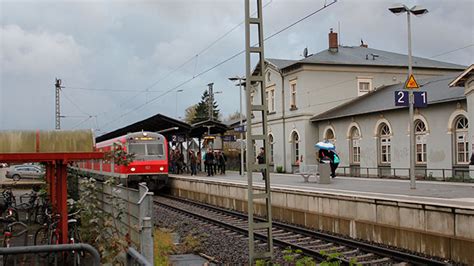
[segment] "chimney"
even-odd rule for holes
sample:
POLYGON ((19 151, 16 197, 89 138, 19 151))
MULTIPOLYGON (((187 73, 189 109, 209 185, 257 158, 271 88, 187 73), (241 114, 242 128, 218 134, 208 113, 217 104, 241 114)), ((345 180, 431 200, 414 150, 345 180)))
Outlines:
POLYGON ((329 37, 329 51, 334 52, 338 52, 338 40, 337 33, 333 32, 333 31, 332 27, 330 30, 329 37))

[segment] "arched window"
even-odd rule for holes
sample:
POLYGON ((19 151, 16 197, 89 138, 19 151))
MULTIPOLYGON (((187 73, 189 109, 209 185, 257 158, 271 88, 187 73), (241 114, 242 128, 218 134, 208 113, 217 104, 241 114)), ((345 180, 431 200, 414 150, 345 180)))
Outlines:
POLYGON ((274 161, 274 138, 272 134, 270 134, 268 139, 269 139, 270 156, 270 163, 273 163, 274 161))
POLYGON ((383 164, 390 164, 391 162, 391 134, 389 126, 385 123, 381 123, 379 127, 379 153, 380 163, 383 164))
POLYGON ((329 128, 326 130, 325 139, 326 140, 334 144, 335 140, 335 136, 334 131, 330 128, 329 128))
POLYGON ((351 159, 351 163, 354 164, 360 164, 360 133, 358 128, 354 126, 353 126, 350 132, 350 141, 351 159))
POLYGON ((419 119, 415 121, 415 128, 416 148, 416 163, 419 164, 426 164, 426 137, 427 129, 425 124, 421 119, 420 121, 419 119))
POLYGON ((297 164, 297 163, 299 160, 299 136, 297 132, 293 132, 292 135, 292 139, 291 137, 292 143, 292 160, 293 164, 297 164))
POLYGON ((459 116, 455 121, 455 127, 454 125, 455 131, 455 149, 456 163, 459 164, 468 164, 469 162, 469 152, 468 129, 468 119, 464 116, 459 116))

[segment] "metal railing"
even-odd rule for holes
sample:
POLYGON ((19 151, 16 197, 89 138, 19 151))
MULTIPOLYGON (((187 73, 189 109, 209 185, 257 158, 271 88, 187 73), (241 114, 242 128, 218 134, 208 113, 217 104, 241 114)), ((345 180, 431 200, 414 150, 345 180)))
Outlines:
POLYGON ((61 252, 83 251, 89 253, 91 256, 91 265, 98 266, 100 265, 100 256, 98 252, 95 248, 88 244, 65 244, 61 245, 47 245, 25 246, 21 246, 5 248, 0 248, 0 256, 2 256, 2 262, 6 265, 17 265, 18 258, 16 258, 16 255, 25 254, 35 254, 34 261, 31 261, 27 264, 23 261, 18 264, 24 265, 44 265, 43 258, 40 257, 40 253, 47 253, 51 256, 55 256, 53 263, 48 263, 48 265, 64 265, 60 262, 58 262, 58 256, 60 256, 61 252), (10 256, 15 256, 12 258, 7 258, 10 256))
POLYGON ((128 248, 126 256, 127 258, 127 266, 133 266, 137 265, 146 266, 153 266, 153 264, 148 261, 145 257, 133 248, 129 247, 131 248, 128 248))
MULTIPOLYGON (((457 182, 463 182, 474 183, 474 170, 470 170, 469 168, 457 168, 455 167, 450 169, 442 168, 433 168, 415 167, 415 175, 418 180, 440 181, 457 182)), ((408 168, 399 168, 380 166, 382 167, 371 167, 349 166, 339 166, 336 171, 338 175, 355 177, 374 178, 386 178, 409 179, 410 169, 408 168)))

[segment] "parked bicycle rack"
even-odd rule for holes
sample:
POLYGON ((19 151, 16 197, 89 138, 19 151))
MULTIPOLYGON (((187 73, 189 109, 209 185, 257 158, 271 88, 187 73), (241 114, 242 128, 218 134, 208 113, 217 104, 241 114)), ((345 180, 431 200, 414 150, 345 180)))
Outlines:
MULTIPOLYGON (((2 263, 4 256, 24 254, 35 254, 34 261, 32 265, 41 265, 40 260, 39 253, 47 253, 51 254, 55 253, 58 254, 62 252, 82 251, 86 252, 90 254, 92 258, 92 265, 96 266, 100 266, 100 257, 98 252, 95 248, 88 244, 64 244, 60 245, 45 245, 29 246, 25 246, 5 248, 0 248, 0 256, 2 256, 2 263)), ((17 260, 15 259, 12 265, 17 265, 17 260)), ((54 265, 58 265, 58 261, 56 258, 54 265)), ((21 265, 25 265, 22 262, 21 265)))

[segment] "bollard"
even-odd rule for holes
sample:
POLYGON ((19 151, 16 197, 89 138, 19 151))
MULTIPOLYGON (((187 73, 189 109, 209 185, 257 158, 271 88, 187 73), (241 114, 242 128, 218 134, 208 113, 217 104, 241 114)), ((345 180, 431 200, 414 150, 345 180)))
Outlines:
POLYGON ((319 166, 319 175, 320 173, 319 182, 321 184, 329 184, 331 183, 330 178, 330 165, 328 164, 320 163, 319 166))

